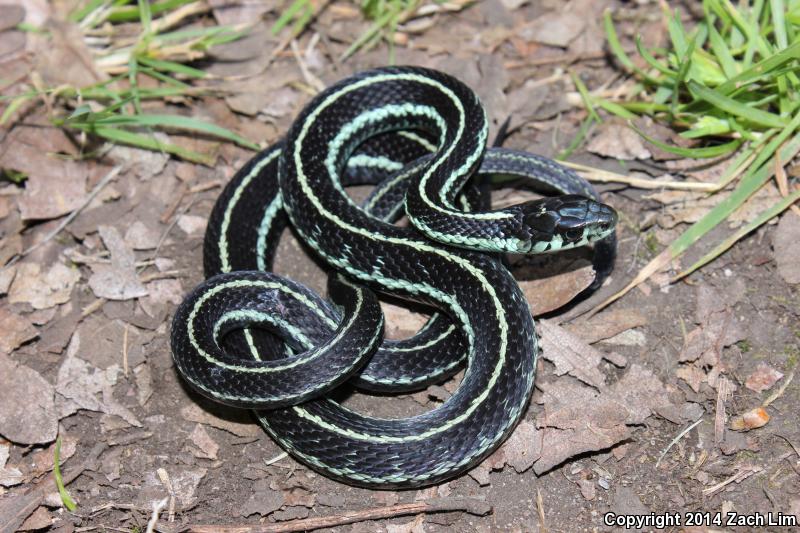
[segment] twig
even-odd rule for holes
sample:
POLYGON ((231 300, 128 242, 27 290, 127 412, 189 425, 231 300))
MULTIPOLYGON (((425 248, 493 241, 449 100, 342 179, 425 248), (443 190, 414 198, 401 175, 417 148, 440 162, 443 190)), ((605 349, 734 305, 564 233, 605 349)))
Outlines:
POLYGON ((702 490, 704 496, 708 496, 712 495, 731 483, 739 483, 753 474, 764 470, 760 467, 756 466, 745 466, 735 474, 727 479, 717 484, 702 490))
POLYGON ((128 349, 128 325, 129 324, 125 323, 123 334, 123 342, 122 351, 124 375, 128 376, 129 372, 128 349))
POLYGON ((792 381, 794 377, 794 370, 787 377, 787 378, 778 390, 763 402, 762 407, 766 407, 768 406, 783 395, 786 389, 792 381))
POLYGON ((686 428, 677 435, 662 452, 659 457, 657 461, 655 466, 658 467, 661 461, 672 447, 678 442, 695 427, 702 421, 702 417, 701 417, 686 428))
POLYGON ((320 92, 325 89, 325 84, 315 75, 311 72, 303 57, 303 55, 299 49, 296 39, 292 39, 290 43, 292 52, 299 67, 302 75, 307 84, 312 87, 317 91, 320 92))
POLYGON ((288 456, 288 452, 283 452, 270 459, 264 461, 265 466, 269 466, 279 461, 288 456))
POLYGON ((725 403, 729 398, 732 391, 732 385, 730 381, 723 376, 720 376, 718 381, 715 420, 714 429, 715 443, 719 444, 724 440, 725 430, 725 424, 727 417, 725 406, 725 403))
POLYGON ((167 499, 169 504, 168 515, 168 520, 170 523, 174 521, 175 517, 175 513, 176 499, 175 492, 168 473, 165 468, 158 468, 156 472, 160 480, 167 490, 169 495, 167 499))
POLYGON ((546 525, 544 508, 542 495, 541 494, 541 490, 537 487, 537 510, 539 518, 540 524, 540 533, 547 533, 547 527, 546 525))
POLYGON ((63 219, 60 224, 43 239, 25 250, 24 250, 0 269, 1 272, 54 238, 88 206, 91 202, 108 183, 118 175, 122 168, 121 166, 115 166, 108 172, 94 188, 86 198, 83 203, 63 219))
POLYGON ((687 190, 705 192, 714 192, 719 189, 719 185, 712 183, 665 181, 658 181, 647 179, 631 177, 592 167, 576 163, 564 161, 559 161, 560 164, 578 171, 588 180, 605 183, 623 183, 633 187, 644 189, 664 189, 687 190))
POLYGON ((153 533, 154 530, 159 518, 160 513, 166 506, 170 498, 166 497, 161 500, 157 502, 153 502, 152 514, 147 526, 145 533, 153 533))
POLYGON ((400 516, 430 513, 462 511, 477 516, 485 516, 492 512, 491 505, 481 500, 470 498, 442 498, 378 508, 346 512, 339 515, 324 517, 301 519, 281 523, 269 524, 233 526, 209 525, 192 525, 187 528, 190 532, 201 533, 278 533, 320 529, 365 521, 393 518, 400 516))

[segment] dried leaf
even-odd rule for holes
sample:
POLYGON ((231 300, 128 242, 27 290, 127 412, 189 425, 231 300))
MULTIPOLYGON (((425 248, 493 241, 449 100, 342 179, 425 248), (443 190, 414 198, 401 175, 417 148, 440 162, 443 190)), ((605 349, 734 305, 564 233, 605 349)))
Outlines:
POLYGON ((542 344, 542 357, 552 362, 556 367, 555 373, 559 376, 569 374, 598 389, 604 387, 605 379, 598 367, 604 356, 601 352, 587 345, 580 339, 549 320, 541 320, 538 326, 542 344))
POLYGON ((26 519, 20 527, 19 531, 35 531, 44 529, 49 527, 53 524, 55 520, 45 506, 40 506, 26 519))
POLYGON ((687 365, 681 365, 676 371, 677 377, 683 380, 691 387, 694 392, 699 392, 700 386, 707 378, 706 373, 699 367, 695 364, 689 364, 687 365))
POLYGON ((241 508, 240 513, 242 516, 247 517, 256 514, 263 516, 269 515, 283 507, 285 503, 283 491, 274 490, 270 488, 267 480, 263 479, 256 481, 252 487, 250 496, 241 508))
POLYGON ((757 393, 759 393, 769 389, 779 380, 783 378, 783 374, 766 363, 763 362, 759 363, 754 372, 749 375, 744 386, 757 393))
POLYGON ((37 372, 26 366, 19 364, 7 356, 0 354, 0 389, 3 395, 3 400, 0 404, 0 435, 13 442, 21 444, 38 444, 52 442, 57 436, 57 415, 53 387, 37 372))
POLYGON ((132 426, 143 427, 133 413, 116 400, 113 396, 113 387, 117 382, 121 369, 119 365, 114 364, 103 370, 92 365, 77 356, 81 348, 80 335, 77 331, 72 337, 66 356, 59 369, 56 389, 58 394, 64 401, 59 402, 59 418, 66 417, 82 409, 119 416, 132 426))
POLYGON ((60 263, 53 264, 46 272, 42 272, 39 263, 26 262, 18 265, 16 275, 9 290, 8 298, 10 303, 27 303, 36 309, 46 309, 69 301, 73 287, 81 277, 77 269, 70 268, 60 263))
POLYGON ((535 316, 539 316, 560 308, 570 302, 594 281, 595 273, 591 265, 581 268, 567 271, 545 278, 527 281, 523 280, 518 282, 530 306, 531 313, 535 316))
POLYGON ((157 247, 160 237, 159 233, 145 225, 142 221, 137 220, 126 231, 124 239, 127 246, 134 250, 151 250, 157 247))
POLYGON ((197 423, 189 437, 189 438, 194 445, 189 447, 190 452, 196 457, 204 459, 209 459, 216 460, 219 449, 219 445, 213 440, 205 429, 203 425, 197 423))
POLYGON ((595 135, 586 147, 587 151, 606 157, 625 160, 650 159, 651 153, 645 145, 641 137, 634 131, 625 125, 612 121, 602 123, 595 135))
POLYGON ((585 29, 586 21, 584 17, 577 13, 560 10, 554 12, 550 12, 538 17, 519 33, 519 37, 555 47, 565 48, 585 29))
POLYGON ((599 313, 584 321, 567 325, 565 329, 576 335, 589 344, 593 344, 601 340, 608 339, 633 328, 644 326, 649 322, 646 315, 639 310, 630 309, 615 309, 599 313))
POLYGON ((6 466, 9 458, 11 445, 7 443, 0 443, 0 486, 7 487, 17 485, 23 482, 24 478, 23 474, 18 468, 6 466))
POLYGON ((87 283, 97 297, 112 300, 126 300, 147 295, 147 290, 142 284, 138 277, 135 267, 135 255, 127 246, 117 230, 110 226, 100 226, 99 231, 105 245, 111 255, 111 264, 97 264, 92 267, 94 272, 87 283))
POLYGON ((622 378, 610 387, 602 385, 599 392, 573 382, 561 380, 539 385, 544 394, 539 403, 543 403, 543 410, 536 420, 536 427, 541 431, 541 454, 534 464, 536 474, 544 473, 573 456, 582 453, 609 448, 630 436, 628 425, 640 424, 653 413, 668 409, 671 405, 666 389, 656 376, 642 366, 634 364, 622 378))
POLYGON ((178 218, 177 223, 178 227, 185 233, 189 235, 202 233, 205 229, 207 224, 207 220, 206 218, 193 215, 182 215, 178 218))
POLYGON ((0 354, 9 354, 18 347, 24 343, 36 337, 38 333, 32 323, 22 316, 15 314, 4 308, 0 308, 0 354))
POLYGON ((510 465, 517 473, 522 473, 528 470, 541 455, 542 437, 542 432, 537 430, 536 426, 527 420, 522 420, 507 441, 503 445, 503 450, 506 464, 510 465))

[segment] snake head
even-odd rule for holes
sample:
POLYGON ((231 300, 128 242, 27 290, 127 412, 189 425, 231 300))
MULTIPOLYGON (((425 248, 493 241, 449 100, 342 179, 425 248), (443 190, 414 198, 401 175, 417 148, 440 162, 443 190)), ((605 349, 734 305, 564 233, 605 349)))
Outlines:
POLYGON ((555 251, 577 247, 603 239, 614 231, 617 220, 616 211, 609 206, 578 195, 564 195, 557 197, 550 197, 524 203, 519 206, 522 212, 522 245, 520 251, 524 253, 541 253, 555 251))

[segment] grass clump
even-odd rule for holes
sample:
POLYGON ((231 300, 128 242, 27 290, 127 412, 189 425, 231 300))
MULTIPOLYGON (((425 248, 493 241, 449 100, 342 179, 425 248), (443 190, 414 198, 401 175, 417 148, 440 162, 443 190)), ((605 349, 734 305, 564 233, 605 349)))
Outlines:
MULTIPOLYGON (((435 0, 431 1, 419 0, 358 0, 357 3, 364 18, 372 23, 368 29, 354 40, 339 59, 344 60, 363 48, 371 47, 383 38, 388 42, 390 49, 390 62, 393 62, 393 50, 399 25, 418 17, 441 11, 458 11, 470 4, 473 0, 435 0)), ((292 0, 273 26, 272 32, 276 33, 291 24, 293 35, 299 35, 319 12, 328 4, 324 1, 304 0, 292 0)))
POLYGON ((62 86, 54 88, 33 88, 11 99, 0 120, 0 124, 7 122, 21 107, 43 97, 54 111, 50 118, 54 125, 79 133, 81 138, 91 137, 111 142, 169 153, 186 160, 211 165, 214 158, 171 143, 160 141, 153 133, 160 131, 188 131, 230 141, 257 150, 257 145, 222 127, 197 119, 176 115, 147 113, 142 106, 143 101, 188 98, 210 92, 207 88, 195 86, 191 82, 211 77, 207 73, 188 64, 204 58, 212 47, 238 39, 246 33, 246 29, 225 26, 187 27, 187 23, 210 9, 205 3, 191 0, 162 0, 158 2, 119 0, 90 0, 71 13, 70 18, 80 29, 85 41, 93 52, 95 68, 109 75, 110 79, 85 87, 62 86), (132 38, 117 29, 123 26, 138 22, 138 33, 132 38))
POLYGON ((788 190, 783 168, 800 150, 800 0, 756 0, 734 4, 729 0, 703 0, 703 15, 691 31, 685 27, 678 11, 671 11, 665 4, 663 11, 669 42, 665 48, 647 48, 639 35, 635 43, 639 61, 635 62, 625 51, 618 37, 610 11, 605 12, 604 21, 610 51, 636 81, 623 99, 613 101, 592 95, 585 87, 577 85, 589 114, 580 131, 585 132, 592 123, 600 120, 595 110, 600 109, 625 120, 646 140, 666 151, 691 159, 730 158, 730 164, 711 193, 733 188, 702 219, 695 223, 646 266, 627 287, 601 305, 607 305, 669 263, 717 225, 723 222, 774 175, 785 196, 676 277, 683 277, 716 258, 741 238, 783 211, 800 199, 800 190, 788 190), (636 127, 633 121, 642 116, 648 116, 677 130, 692 146, 677 146, 652 138, 636 127))

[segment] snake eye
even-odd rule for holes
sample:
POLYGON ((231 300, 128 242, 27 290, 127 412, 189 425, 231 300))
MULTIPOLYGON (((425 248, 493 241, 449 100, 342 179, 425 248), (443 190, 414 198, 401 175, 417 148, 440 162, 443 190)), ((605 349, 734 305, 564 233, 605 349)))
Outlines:
POLYGON ((574 241, 580 239, 583 233, 581 229, 575 228, 570 228, 572 229, 568 229, 565 233, 565 237, 570 241, 574 241))

